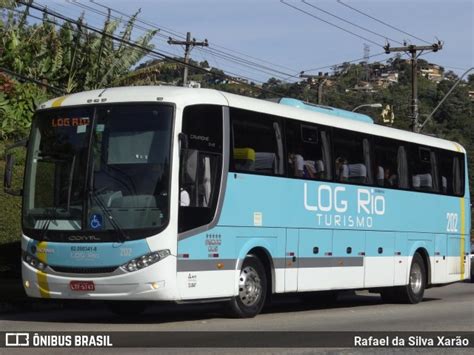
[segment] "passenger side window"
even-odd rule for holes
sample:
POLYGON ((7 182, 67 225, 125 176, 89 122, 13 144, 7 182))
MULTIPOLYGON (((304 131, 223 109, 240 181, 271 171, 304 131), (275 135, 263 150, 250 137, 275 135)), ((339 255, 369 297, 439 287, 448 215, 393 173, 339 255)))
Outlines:
POLYGON ((304 122, 289 120, 286 125, 286 137, 288 156, 289 176, 293 177, 310 179, 325 180, 330 180, 332 177, 331 171, 330 142, 330 136, 328 128, 304 122))
POLYGON ((232 157, 231 168, 235 171, 272 175, 284 175, 283 146, 281 120, 277 117, 244 110, 231 108, 230 112, 232 123, 233 142, 232 147, 232 157))
POLYGON ((428 147, 413 145, 411 149, 410 169, 411 173, 411 187, 415 190, 423 191, 438 192, 439 190, 436 152, 432 149, 428 147))
POLYGON ((375 174, 375 184, 380 187, 399 188, 409 188, 407 173, 406 151, 403 143, 395 140, 381 137, 375 137, 374 140, 375 160, 374 164, 375 174))
POLYGON ((462 155, 449 151, 443 151, 438 152, 439 171, 440 177, 440 192, 444 194, 451 195, 462 195, 463 191, 463 185, 464 181, 463 176, 463 159, 462 155))
POLYGON ((371 162, 370 143, 369 138, 359 133, 338 129, 334 129, 334 155, 335 177, 335 181, 363 184, 373 184, 373 179, 372 165, 371 162))

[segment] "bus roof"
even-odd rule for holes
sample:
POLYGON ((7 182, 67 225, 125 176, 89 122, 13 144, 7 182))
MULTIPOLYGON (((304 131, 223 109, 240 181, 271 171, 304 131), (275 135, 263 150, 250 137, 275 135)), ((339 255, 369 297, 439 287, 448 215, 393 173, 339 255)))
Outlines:
POLYGON ((314 104, 302 101, 297 99, 284 97, 280 99, 278 103, 303 109, 309 110, 315 112, 319 112, 341 117, 360 121, 368 123, 374 123, 373 119, 367 115, 328 106, 314 104))
POLYGON ((173 103, 181 107, 197 104, 212 104, 221 105, 244 109, 316 123, 333 127, 352 130, 373 135, 386 137, 465 153, 465 149, 459 144, 451 141, 379 125, 343 117, 281 104, 269 101, 242 96, 212 89, 201 89, 170 86, 133 86, 129 87, 121 87, 93 90, 67 95, 47 101, 39 106, 40 110, 49 108, 95 104, 135 102, 164 102, 173 103))

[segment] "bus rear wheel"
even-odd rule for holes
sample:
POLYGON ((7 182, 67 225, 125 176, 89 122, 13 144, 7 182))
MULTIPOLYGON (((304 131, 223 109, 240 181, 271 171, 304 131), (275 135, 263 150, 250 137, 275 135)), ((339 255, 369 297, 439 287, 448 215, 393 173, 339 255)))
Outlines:
POLYGON ((232 298, 229 304, 231 315, 237 318, 248 318, 255 317, 262 309, 264 305, 267 292, 267 281, 264 267, 260 260, 255 255, 248 255, 244 261, 240 273, 238 295, 232 298))
POLYGON ((426 267, 422 257, 419 253, 416 253, 413 258, 410 270, 409 280, 407 286, 396 287, 387 289, 381 292, 382 298, 385 302, 395 302, 412 304, 416 304, 422 301, 427 282, 426 277, 426 267))

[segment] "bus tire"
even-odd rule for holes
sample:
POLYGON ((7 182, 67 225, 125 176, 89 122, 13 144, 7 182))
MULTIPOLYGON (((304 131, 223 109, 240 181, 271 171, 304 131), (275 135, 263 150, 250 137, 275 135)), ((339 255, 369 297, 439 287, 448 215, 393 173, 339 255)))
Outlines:
POLYGON ((231 316, 238 318, 251 318, 259 314, 263 307, 264 306, 267 292, 267 281, 264 267, 259 258, 254 255, 248 255, 243 262, 239 277, 239 284, 238 295, 232 298, 229 305, 231 316))
POLYGON ((426 277, 426 266, 420 254, 416 253, 412 260, 408 283, 406 286, 396 287, 387 289, 381 292, 382 298, 385 302, 393 303, 394 302, 401 303, 416 304, 422 301, 427 282, 426 277))
POLYGON ((147 306, 146 302, 134 301, 110 301, 106 304, 111 312, 121 317, 130 317, 137 316, 141 314, 146 310, 147 306))

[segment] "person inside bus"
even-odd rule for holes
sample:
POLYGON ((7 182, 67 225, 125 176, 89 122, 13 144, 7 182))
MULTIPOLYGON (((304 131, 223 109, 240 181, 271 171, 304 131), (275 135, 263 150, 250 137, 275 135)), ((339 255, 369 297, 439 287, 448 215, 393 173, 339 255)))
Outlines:
POLYGON ((289 155, 289 161, 290 165, 292 168, 292 172, 294 177, 303 177, 304 175, 304 166, 305 162, 303 156, 298 153, 294 153, 289 155))
POLYGON ((189 193, 183 188, 180 188, 180 206, 185 207, 189 207, 191 202, 189 193))
POLYGON ((386 167, 384 171, 384 186, 389 187, 395 187, 397 184, 397 175, 393 173, 393 172, 390 167, 386 167))
POLYGON ((335 166, 336 178, 337 181, 348 181, 349 177, 349 171, 348 162, 346 158, 342 157, 338 157, 335 162, 335 166))

